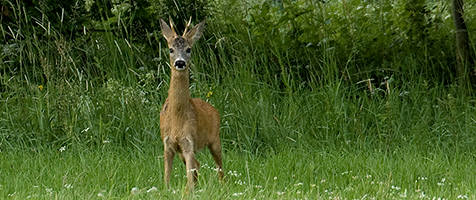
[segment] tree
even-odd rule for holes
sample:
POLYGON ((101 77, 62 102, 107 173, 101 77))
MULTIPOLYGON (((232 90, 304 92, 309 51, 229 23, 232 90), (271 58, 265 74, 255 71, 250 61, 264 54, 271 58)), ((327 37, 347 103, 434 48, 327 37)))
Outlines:
POLYGON ((464 19, 464 10, 463 6, 464 4, 463 0, 452 0, 453 10, 453 18, 456 31, 456 61, 457 59, 456 71, 458 78, 461 84, 466 84, 471 86, 474 82, 474 78, 475 72, 471 73, 470 67, 474 66, 474 58, 471 49, 469 45, 469 38, 466 25, 464 19))

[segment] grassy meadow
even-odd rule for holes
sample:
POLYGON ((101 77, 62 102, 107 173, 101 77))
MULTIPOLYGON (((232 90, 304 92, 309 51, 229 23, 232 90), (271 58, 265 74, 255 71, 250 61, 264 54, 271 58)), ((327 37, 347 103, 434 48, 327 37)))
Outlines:
MULTIPOLYGON (((5 1, 11 10, 11 21, 2 21, 1 31, 0 103, 0 198, 5 199, 476 199, 476 101, 472 89, 458 82, 455 73, 454 34, 449 2, 423 2, 430 14, 417 12, 402 1, 383 2, 363 1, 305 1, 208 1, 205 34, 192 49, 191 96, 209 101, 221 115, 221 138, 226 181, 219 184, 213 160, 207 149, 197 155, 201 165, 198 183, 193 194, 185 195, 185 166, 176 157, 169 190, 163 184, 163 145, 160 138, 159 113, 167 94, 170 77, 168 50, 157 25, 139 38, 131 10, 117 8, 130 8, 129 1, 123 1, 98 11, 105 19, 83 23, 78 32, 66 34, 75 27, 63 21, 61 9, 43 13, 42 7, 36 7, 34 13, 17 1, 5 1), (408 18, 419 14, 429 20, 408 25, 408 18)), ((474 27, 474 2, 467 1, 468 28, 474 27)), ((94 11, 95 1, 84 1, 94 11)))

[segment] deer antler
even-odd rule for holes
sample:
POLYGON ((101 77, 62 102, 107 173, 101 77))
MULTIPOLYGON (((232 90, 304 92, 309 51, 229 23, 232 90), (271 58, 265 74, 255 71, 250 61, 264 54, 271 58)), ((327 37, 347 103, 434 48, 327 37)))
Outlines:
POLYGON ((175 29, 173 23, 173 22, 170 16, 169 15, 169 20, 170 28, 174 33, 176 36, 175 32, 175 29))
POLYGON ((185 35, 186 35, 188 30, 191 23, 192 18, 191 16, 187 24, 183 33, 183 37, 185 37, 185 35))

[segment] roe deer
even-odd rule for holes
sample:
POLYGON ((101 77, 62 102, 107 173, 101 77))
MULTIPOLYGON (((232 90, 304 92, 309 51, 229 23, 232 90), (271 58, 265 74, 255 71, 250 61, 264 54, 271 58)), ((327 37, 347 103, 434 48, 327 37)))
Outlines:
POLYGON ((192 46, 202 35, 204 28, 204 21, 187 31, 190 25, 189 21, 182 36, 176 35, 171 19, 169 27, 164 20, 160 19, 161 32, 167 41, 170 52, 171 80, 167 98, 160 113, 160 123, 161 135, 164 145, 165 184, 169 186, 170 177, 175 154, 178 153, 180 158, 186 166, 188 188, 193 188, 198 176, 197 172, 200 164, 195 157, 196 153, 206 146, 209 148, 218 169, 218 177, 221 182, 224 176, 222 166, 221 143, 219 137, 219 125, 220 121, 218 112, 212 105, 200 99, 195 98, 191 99, 189 88, 189 70, 192 46))

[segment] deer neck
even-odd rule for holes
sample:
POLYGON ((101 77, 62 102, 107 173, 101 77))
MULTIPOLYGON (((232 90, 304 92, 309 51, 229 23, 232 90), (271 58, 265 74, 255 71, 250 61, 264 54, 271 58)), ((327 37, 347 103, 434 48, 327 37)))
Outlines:
POLYGON ((189 83, 189 75, 188 70, 181 71, 177 71, 173 69, 172 68, 170 88, 169 87, 168 96, 170 107, 173 110, 177 112, 189 110, 191 106, 190 102, 191 96, 190 98, 189 83))

